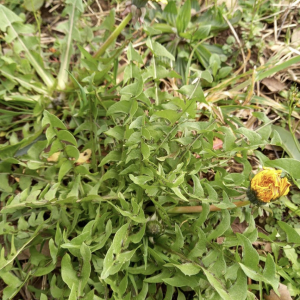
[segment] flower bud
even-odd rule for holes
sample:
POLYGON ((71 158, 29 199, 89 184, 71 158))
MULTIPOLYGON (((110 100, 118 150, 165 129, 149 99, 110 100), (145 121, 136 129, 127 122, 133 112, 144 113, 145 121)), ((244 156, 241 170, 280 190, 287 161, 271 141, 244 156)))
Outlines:
POLYGON ((148 221, 146 225, 146 232, 148 236, 152 237, 156 237, 162 234, 163 232, 163 227, 162 225, 159 221, 155 220, 151 220, 153 221, 148 221))

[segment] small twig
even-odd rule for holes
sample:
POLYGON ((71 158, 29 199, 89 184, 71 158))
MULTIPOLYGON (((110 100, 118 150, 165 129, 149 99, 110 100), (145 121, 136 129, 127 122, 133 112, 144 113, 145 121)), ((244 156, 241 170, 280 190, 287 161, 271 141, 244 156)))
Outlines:
MULTIPOLYGON (((201 207, 203 206, 181 206, 177 207, 171 208, 167 210, 167 213, 171 214, 184 213, 201 213, 203 208, 201 207)), ((232 203, 236 205, 236 207, 241 207, 246 206, 250 204, 250 201, 240 201, 232 203)), ((210 211, 218 211, 223 210, 218 207, 214 205, 210 205, 209 210, 210 211)))

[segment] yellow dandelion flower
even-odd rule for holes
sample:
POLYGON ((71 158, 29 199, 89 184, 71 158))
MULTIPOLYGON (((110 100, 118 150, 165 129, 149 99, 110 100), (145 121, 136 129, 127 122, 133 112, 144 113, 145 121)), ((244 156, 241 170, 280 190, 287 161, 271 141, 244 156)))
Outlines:
POLYGON ((268 203, 277 199, 289 193, 289 188, 291 185, 286 177, 281 177, 283 171, 279 170, 276 170, 272 168, 265 168, 265 169, 256 174, 251 181, 249 189, 247 195, 250 201, 256 203, 268 203))

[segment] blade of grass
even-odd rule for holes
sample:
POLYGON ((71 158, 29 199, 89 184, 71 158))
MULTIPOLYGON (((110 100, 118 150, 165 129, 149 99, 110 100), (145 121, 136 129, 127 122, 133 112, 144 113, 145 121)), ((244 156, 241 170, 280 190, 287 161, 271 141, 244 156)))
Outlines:
POLYGON ((69 25, 68 34, 66 35, 66 39, 63 43, 63 48, 60 61, 61 61, 61 64, 57 79, 58 83, 58 89, 63 90, 64 90, 68 81, 68 72, 65 70, 68 70, 72 53, 73 51, 73 32, 76 21, 78 19, 78 15, 77 11, 81 12, 81 14, 84 10, 82 1, 80 0, 72 1, 70 0, 65 2, 70 6, 66 8, 69 15, 69 25))

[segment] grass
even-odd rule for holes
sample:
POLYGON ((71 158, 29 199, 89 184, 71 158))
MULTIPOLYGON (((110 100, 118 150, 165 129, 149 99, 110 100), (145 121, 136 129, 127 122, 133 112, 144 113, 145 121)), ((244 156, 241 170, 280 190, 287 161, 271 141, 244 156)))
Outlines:
POLYGON ((1 223, 0 291, 3 299, 274 299, 274 294, 295 299, 300 298, 299 255, 299 134, 299 40, 297 2, 269 1, 171 1, 167 4, 150 2, 142 9, 136 0, 134 8, 121 1, 81 1, 46 2, 35 0, 30 2, 2 1, 0 7, 1 50, 0 65, 0 176, 1 223), (251 204, 246 195, 251 179, 263 167, 279 168, 292 184, 289 194, 266 205, 251 204))

